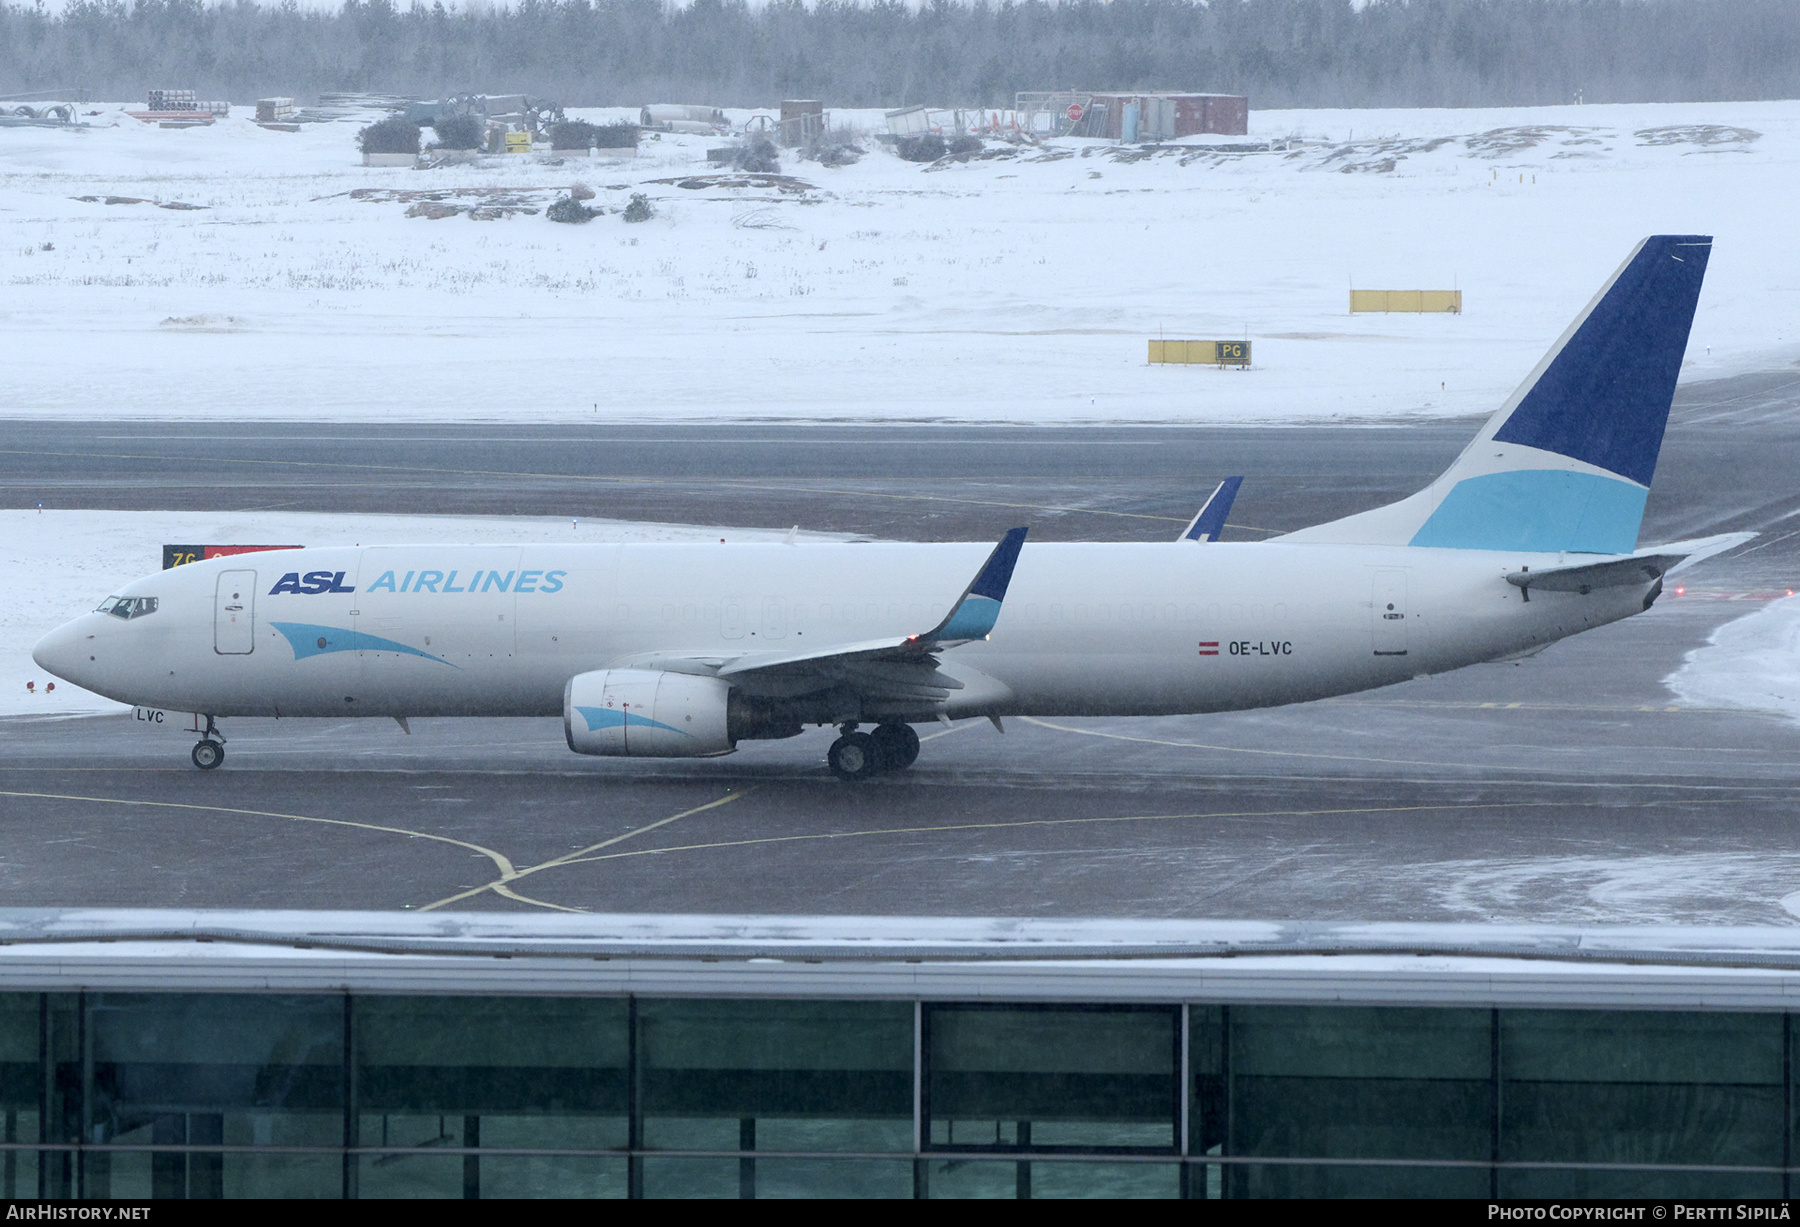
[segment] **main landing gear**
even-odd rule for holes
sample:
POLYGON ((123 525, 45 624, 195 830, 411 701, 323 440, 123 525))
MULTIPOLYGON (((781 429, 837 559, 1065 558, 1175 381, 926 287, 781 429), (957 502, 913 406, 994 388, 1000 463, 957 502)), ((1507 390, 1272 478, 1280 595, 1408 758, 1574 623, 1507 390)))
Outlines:
POLYGON ((213 715, 206 715, 206 726, 201 739, 192 750, 191 757, 193 764, 201 770, 214 770, 224 762, 225 754, 223 743, 226 739, 216 728, 213 715))
POLYGON ((828 767, 837 778, 848 781, 866 779, 885 771, 901 770, 911 766, 918 756, 920 744, 918 736, 909 725, 898 723, 882 723, 870 734, 858 732, 854 721, 842 725, 842 735, 830 747, 827 757, 828 767))

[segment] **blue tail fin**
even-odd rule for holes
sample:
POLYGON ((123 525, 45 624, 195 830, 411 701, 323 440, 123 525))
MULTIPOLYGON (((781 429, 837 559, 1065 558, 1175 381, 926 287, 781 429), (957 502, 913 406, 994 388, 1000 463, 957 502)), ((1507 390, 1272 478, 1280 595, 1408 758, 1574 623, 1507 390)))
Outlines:
POLYGON ((1224 527, 1237 493, 1244 479, 1241 475, 1227 478, 1216 488, 1184 531, 1177 541, 1213 542, 1217 540, 1224 527))
POLYGON ((1710 237, 1662 235, 1643 240, 1448 471, 1424 491, 1396 504, 1290 535, 1297 540, 1328 540, 1476 549, 1623 554, 1633 551, 1710 252, 1710 237))
POLYGON ((1582 461, 1647 487, 1652 481, 1676 383, 1711 250, 1709 236, 1655 236, 1644 241, 1611 282, 1546 357, 1492 437, 1497 443, 1515 443, 1582 461))

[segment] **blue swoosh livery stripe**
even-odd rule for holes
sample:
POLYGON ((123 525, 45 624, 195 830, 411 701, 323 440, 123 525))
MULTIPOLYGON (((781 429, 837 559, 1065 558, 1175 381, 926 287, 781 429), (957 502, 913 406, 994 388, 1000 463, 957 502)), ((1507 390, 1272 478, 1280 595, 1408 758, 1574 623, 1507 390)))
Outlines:
POLYGON ((347 651, 377 651, 416 656, 458 669, 446 660, 398 642, 360 632, 321 625, 280 622, 270 622, 271 626, 288 639, 297 661, 315 656, 347 651))
POLYGON ((1648 489, 1635 483, 1589 473, 1543 470, 1518 470, 1468 478, 1457 483, 1411 540, 1412 546, 1553 553, 1629 554, 1635 550, 1648 489))
POLYGON ((691 736, 688 732, 643 716, 609 708, 579 706, 575 709, 580 713, 590 731, 626 726, 633 727, 643 726, 691 736))

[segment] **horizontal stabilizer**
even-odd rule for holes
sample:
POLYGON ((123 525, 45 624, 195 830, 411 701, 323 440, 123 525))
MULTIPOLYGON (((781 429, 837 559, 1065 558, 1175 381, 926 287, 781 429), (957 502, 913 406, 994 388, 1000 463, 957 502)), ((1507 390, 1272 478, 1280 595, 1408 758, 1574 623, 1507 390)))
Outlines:
POLYGON ((1749 541, 1758 534, 1752 532, 1739 532, 1652 547, 1639 551, 1631 556, 1584 564, 1535 570, 1525 569, 1506 575, 1507 581, 1524 590, 1589 592, 1603 588, 1629 586, 1649 583, 1749 541))
POLYGON ((1177 540, 1181 541, 1214 542, 1219 539, 1236 496, 1244 479, 1241 475, 1225 478, 1215 489, 1177 540))
POLYGON ((1660 579, 1683 555, 1653 555, 1627 557, 1575 566, 1553 568, 1536 571, 1524 570, 1507 574, 1507 581, 1522 589, 1546 591, 1573 591, 1585 595, 1597 589, 1641 585, 1660 579))
POLYGON ((1719 554, 1746 543, 1760 534, 1755 532, 1743 531, 1660 545, 1643 552, 1676 553, 1683 555, 1683 560, 1670 568, 1669 574, 1678 573, 1719 554))

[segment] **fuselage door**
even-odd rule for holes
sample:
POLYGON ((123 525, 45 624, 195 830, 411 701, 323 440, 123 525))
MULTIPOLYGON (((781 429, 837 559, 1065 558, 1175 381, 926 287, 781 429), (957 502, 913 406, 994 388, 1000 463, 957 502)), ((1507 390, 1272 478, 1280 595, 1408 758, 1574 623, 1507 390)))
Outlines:
POLYGON ((771 640, 784 638, 788 629, 788 610, 786 602, 777 597, 768 597, 763 601, 762 637, 771 640))
POLYGON ((721 616, 720 633, 722 638, 729 640, 740 639, 745 635, 747 618, 746 611, 747 602, 741 597, 726 597, 721 600, 721 616))
POLYGON ((1373 653, 1378 656, 1405 656, 1408 648, 1407 617, 1407 572, 1403 570, 1376 570, 1373 581, 1373 653))
POLYGON ((243 655, 252 653, 254 645, 254 614, 257 572, 251 570, 228 570, 220 573, 215 590, 215 653, 223 655, 243 655))

